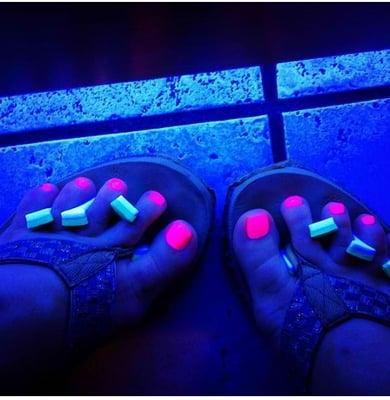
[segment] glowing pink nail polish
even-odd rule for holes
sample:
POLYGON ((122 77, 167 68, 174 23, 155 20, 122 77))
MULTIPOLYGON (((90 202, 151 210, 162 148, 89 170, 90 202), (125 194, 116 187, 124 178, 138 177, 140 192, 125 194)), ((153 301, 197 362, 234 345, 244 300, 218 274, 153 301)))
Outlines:
POLYGON ((46 183, 42 184, 40 188, 41 188, 42 191, 46 192, 50 192, 54 189, 54 185, 50 183, 46 183))
POLYGON ((151 191, 150 193, 149 191, 148 197, 152 202, 161 207, 162 206, 166 203, 165 197, 163 195, 156 191, 151 191))
POLYGON ((111 178, 107 183, 108 187, 113 190, 116 191, 121 192, 125 190, 126 189, 126 185, 121 179, 115 178, 111 178))
POLYGON ((346 209, 345 208, 344 204, 339 202, 333 202, 329 204, 329 209, 330 213, 336 215, 340 215, 344 213, 346 209))
POLYGON ((245 228, 248 239, 257 239, 261 238, 265 236, 269 233, 270 227, 270 223, 268 215, 264 212, 259 212, 255 214, 247 217, 245 221, 245 228))
POLYGON ((291 196, 285 199, 283 203, 286 208, 290 208, 299 206, 303 205, 303 198, 299 196, 295 195, 293 196, 291 196))
POLYGON ((166 241, 170 247, 176 250, 183 250, 188 245, 191 240, 193 235, 191 231, 186 224, 180 221, 176 221, 171 224, 166 232, 165 237, 166 241))
POLYGON ((84 177, 79 177, 74 180, 76 186, 82 189, 86 189, 86 188, 90 187, 91 183, 90 183, 89 179, 88 179, 84 177))
POLYGON ((372 225, 376 223, 376 218, 373 216, 368 214, 364 214, 361 218, 361 222, 365 225, 372 225))

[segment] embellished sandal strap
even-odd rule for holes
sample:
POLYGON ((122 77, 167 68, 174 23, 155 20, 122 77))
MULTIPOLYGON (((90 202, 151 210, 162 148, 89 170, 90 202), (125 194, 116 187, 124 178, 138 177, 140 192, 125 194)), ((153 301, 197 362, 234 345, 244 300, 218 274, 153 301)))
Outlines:
POLYGON ((68 344, 70 352, 73 356, 92 348, 111 333, 111 306, 115 298, 116 284, 116 259, 132 255, 132 251, 118 248, 102 248, 69 240, 38 238, 11 242, 0 246, 0 264, 21 263, 38 264, 52 269, 59 275, 70 290, 70 308, 68 330, 68 344))
POLYGON ((301 275, 298 281, 297 288, 287 311, 281 336, 280 347, 293 371, 301 391, 305 392, 312 370, 315 353, 324 335, 335 325, 355 317, 361 317, 373 320, 386 325, 390 325, 390 296, 358 282, 351 280, 327 274, 298 256, 300 265, 301 275))

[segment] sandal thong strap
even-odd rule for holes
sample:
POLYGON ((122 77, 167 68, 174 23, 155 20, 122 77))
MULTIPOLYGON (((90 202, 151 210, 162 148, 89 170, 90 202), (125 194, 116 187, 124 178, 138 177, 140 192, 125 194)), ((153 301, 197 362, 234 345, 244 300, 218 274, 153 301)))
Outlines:
POLYGON ((314 360, 314 356, 322 338, 330 328, 338 324, 355 317, 370 319, 386 325, 390 325, 390 296, 365 285, 352 280, 327 274, 297 255, 300 269, 300 278, 286 315, 281 335, 280 347, 293 371, 299 385, 299 390, 305 392, 310 376, 314 360))
POLYGON ((97 247, 69 240, 43 238, 23 240, 8 243, 0 246, 0 264, 19 263, 38 264, 52 269, 60 276, 70 291, 70 308, 68 330, 68 344, 70 352, 74 356, 96 346, 111 333, 111 306, 115 298, 116 282, 116 260, 121 257, 132 255, 132 251, 119 248, 107 248, 97 247))

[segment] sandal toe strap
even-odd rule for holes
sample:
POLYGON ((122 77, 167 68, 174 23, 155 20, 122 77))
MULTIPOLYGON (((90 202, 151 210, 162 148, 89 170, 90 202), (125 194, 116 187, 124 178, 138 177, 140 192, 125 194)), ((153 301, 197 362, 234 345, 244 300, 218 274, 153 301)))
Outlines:
POLYGON ((70 306, 67 341, 70 353, 72 357, 95 347, 112 332, 111 307, 115 299, 116 285, 116 259, 123 257, 131 257, 132 250, 117 248, 102 248, 70 240, 41 238, 43 239, 30 239, 11 242, 0 246, 0 264, 25 263, 45 266, 52 269, 60 276, 70 292, 70 306))

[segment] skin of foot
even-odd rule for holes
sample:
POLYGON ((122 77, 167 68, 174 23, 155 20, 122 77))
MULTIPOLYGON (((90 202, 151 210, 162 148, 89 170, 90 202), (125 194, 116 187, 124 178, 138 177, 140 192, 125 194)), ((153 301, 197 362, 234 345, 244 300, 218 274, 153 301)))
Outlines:
MULTIPOLYGON (((380 267, 389 255, 388 250, 389 242, 382 227, 373 215, 364 214, 351 221, 347 207, 338 201, 322 205, 322 219, 333 217, 339 229, 327 241, 310 238, 308 225, 312 223, 311 208, 318 206, 299 196, 290 196, 283 201, 280 211, 288 227, 291 243, 297 252, 310 262, 331 274, 348 278, 361 282, 390 295, 390 280, 384 274, 380 267), (345 252, 354 235, 376 249, 376 256, 372 262, 358 261, 345 252)), ((309 391, 313 394, 363 395, 390 394, 390 362, 390 329, 378 323, 362 319, 352 319, 335 327, 327 333, 321 343, 315 358, 309 391)), ((265 209, 253 209, 243 214, 236 223, 233 235, 233 247, 249 287, 256 323, 261 332, 269 338, 278 350, 279 339, 285 315, 296 287, 297 277, 290 276, 281 256, 278 230, 271 215, 265 209)))
MULTIPOLYGON (((69 292, 58 275, 50 269, 41 266, 17 264, 0 265, 0 382, 11 392, 35 384, 49 372, 61 366, 65 348, 69 306, 69 292)), ((162 194, 152 191, 144 193, 135 205, 140 212, 132 224, 116 216, 109 203, 120 195, 126 196, 128 189, 126 182, 116 178, 111 179, 98 189, 89 178, 79 177, 64 186, 61 190, 54 184, 46 183, 26 193, 18 207, 12 223, 0 237, 0 244, 28 238, 59 238, 78 241, 98 246, 135 247, 149 226, 164 213, 167 203, 162 194), (88 225, 77 228, 64 228, 61 222, 61 212, 82 204, 95 197, 94 201, 87 211, 88 225), (54 223, 37 229, 27 229, 25 215, 48 207, 52 208, 54 223)), ((172 222, 154 238, 148 249, 136 258, 117 261, 117 291, 112 311, 114 327, 133 326, 142 318, 158 295, 178 277, 190 268, 197 249, 197 234, 191 225, 181 219, 172 222)))

